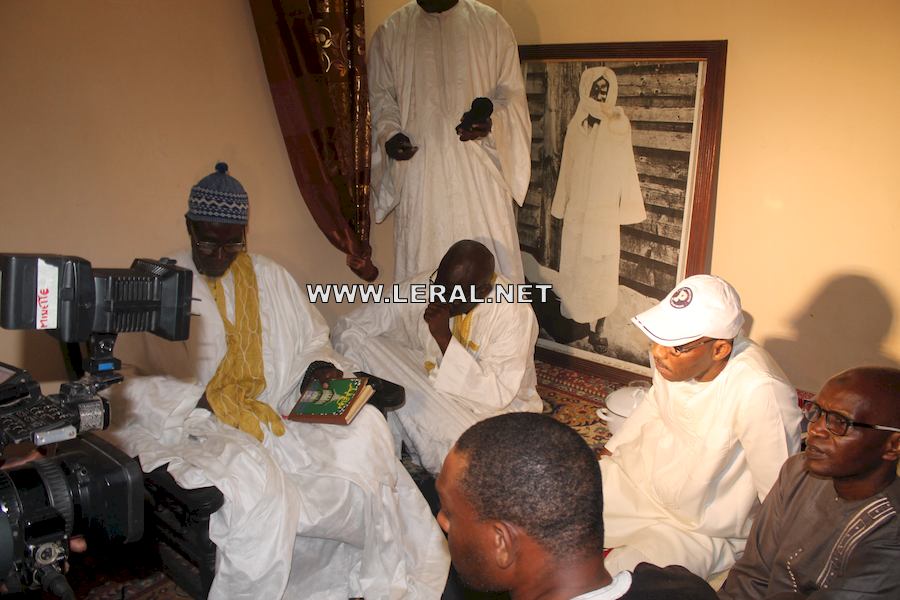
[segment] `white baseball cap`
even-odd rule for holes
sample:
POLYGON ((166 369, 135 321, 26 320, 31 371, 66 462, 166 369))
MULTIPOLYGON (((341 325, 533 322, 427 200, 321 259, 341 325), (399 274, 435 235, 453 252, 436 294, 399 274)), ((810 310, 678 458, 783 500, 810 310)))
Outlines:
POLYGON ((718 339, 732 339, 740 333, 744 320, 740 298, 736 290, 726 280, 710 275, 696 275, 684 279, 656 306, 632 318, 632 322, 657 344, 669 347, 681 345, 706 337, 718 339))

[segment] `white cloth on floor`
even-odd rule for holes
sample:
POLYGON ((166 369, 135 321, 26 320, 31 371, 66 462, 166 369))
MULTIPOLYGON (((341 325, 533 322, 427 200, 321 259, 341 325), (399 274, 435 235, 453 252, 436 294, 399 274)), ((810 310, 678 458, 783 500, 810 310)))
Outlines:
MULTIPOLYGON (((209 598, 278 598, 343 599, 356 596, 371 598, 439 598, 450 566, 446 543, 423 497, 398 460, 388 427, 376 409, 366 406, 349 426, 318 425, 285 421, 286 433, 279 438, 267 430, 262 444, 248 434, 221 423, 210 411, 194 408, 226 351, 225 330, 211 293, 195 270, 190 340, 171 343, 149 335, 142 336, 143 352, 135 357, 148 376, 128 379, 113 399, 113 410, 122 423, 109 432, 114 441, 140 459, 145 472, 169 462, 169 471, 182 488, 195 488, 213 485, 222 491, 226 503, 210 520, 210 539, 218 546, 217 569, 209 598)), ((286 415, 298 397, 301 380, 312 360, 326 360, 347 371, 353 366, 330 347, 327 325, 285 269, 265 257, 252 256, 259 289, 266 388, 259 398, 286 415)), ((229 316, 234 312, 233 282, 228 274, 222 278, 229 316)), ((176 257, 179 265, 193 267, 189 252, 176 257)))
MULTIPOLYGON (((519 411, 539 412, 543 406, 537 391, 533 357, 538 328, 535 316, 529 304, 498 301, 495 290, 487 297, 492 301, 479 304, 472 310, 472 321, 468 347, 452 338, 443 357, 423 318, 426 303, 387 303, 362 306, 340 319, 333 328, 332 336, 335 347, 370 373, 398 383, 406 388, 406 404, 400 409, 389 413, 389 423, 430 472, 438 473, 445 457, 460 434, 476 422, 497 414, 519 411), (425 366, 426 361, 436 364, 429 372, 425 366)), ((398 285, 402 297, 413 298, 412 286, 427 284, 429 274, 423 273, 398 285)), ((498 274, 496 286, 511 286, 509 280, 498 274)))
POLYGON ((799 450, 801 418, 796 393, 772 358, 750 339, 738 337, 726 367, 711 382, 668 382, 656 371, 650 393, 606 446, 613 454, 600 461, 603 480, 606 546, 614 548, 606 562, 611 571, 634 568, 637 560, 660 565, 681 564, 702 577, 729 568, 743 548, 756 511, 774 483, 785 459, 799 450))
POLYGON ((376 30, 368 51, 368 65, 372 134, 372 204, 379 224, 396 206, 395 241, 395 281, 401 281, 437 264, 453 242, 469 238, 485 244, 497 259, 497 269, 514 282, 524 281, 512 201, 523 203, 530 179, 531 126, 517 46, 512 30, 496 11, 474 0, 462 0, 443 13, 428 13, 412 1, 395 12, 376 30), (460 142, 454 129, 477 96, 493 101, 492 132, 481 140, 460 142), (403 132, 419 150, 409 161, 396 161, 387 156, 383 145, 396 134, 403 132))

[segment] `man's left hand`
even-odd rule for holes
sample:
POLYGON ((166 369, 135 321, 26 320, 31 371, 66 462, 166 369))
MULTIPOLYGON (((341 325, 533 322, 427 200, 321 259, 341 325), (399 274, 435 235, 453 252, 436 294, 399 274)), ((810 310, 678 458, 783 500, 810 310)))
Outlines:
POLYGON ((490 134, 492 129, 492 121, 489 117, 486 121, 475 122, 471 123, 468 127, 464 127, 463 122, 456 126, 456 132, 459 136, 459 140, 463 142, 475 140, 483 138, 490 134))
POLYGON ((449 323, 450 319, 450 305, 443 303, 430 303, 427 307, 424 314, 424 319, 428 325, 430 333, 441 349, 442 353, 446 351, 452 336, 449 323))
POLYGON ((342 371, 334 367, 328 366, 330 367, 324 367, 317 369, 311 373, 311 380, 315 380, 319 382, 323 388, 328 388, 328 382, 333 379, 338 379, 343 378, 344 375, 342 371))
POLYGON ((22 466, 34 460, 41 458, 44 456, 38 449, 33 447, 30 443, 10 445, 5 450, 6 454, 0 460, 0 468, 7 470, 22 466))

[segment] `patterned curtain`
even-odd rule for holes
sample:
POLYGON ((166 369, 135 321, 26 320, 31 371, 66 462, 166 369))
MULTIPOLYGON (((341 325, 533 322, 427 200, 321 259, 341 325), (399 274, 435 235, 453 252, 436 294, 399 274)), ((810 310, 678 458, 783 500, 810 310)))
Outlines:
POLYGON ((347 255, 347 264, 362 280, 373 281, 379 273, 371 261, 369 205, 369 146, 368 95, 365 63, 364 0, 249 0, 273 100, 294 174, 302 195, 315 221, 328 240, 347 255))

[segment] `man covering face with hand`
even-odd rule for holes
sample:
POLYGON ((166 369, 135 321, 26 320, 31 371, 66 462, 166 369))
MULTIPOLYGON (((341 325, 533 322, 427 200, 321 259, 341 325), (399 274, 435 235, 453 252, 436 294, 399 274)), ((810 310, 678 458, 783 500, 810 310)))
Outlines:
POLYGON ((499 285, 511 290, 511 282, 495 271, 493 256, 484 245, 472 240, 463 240, 450 247, 434 272, 424 272, 398 285, 403 297, 413 301, 415 287, 425 290, 438 285, 443 297, 434 296, 431 303, 414 302, 369 304, 361 307, 336 322, 332 336, 337 349, 363 366, 366 371, 401 384, 406 388, 406 406, 388 414, 392 429, 427 470, 437 474, 448 451, 459 435, 475 422, 499 413, 521 411, 539 412, 543 405, 537 393, 533 357, 538 325, 530 304, 500 299, 495 291, 499 285))

